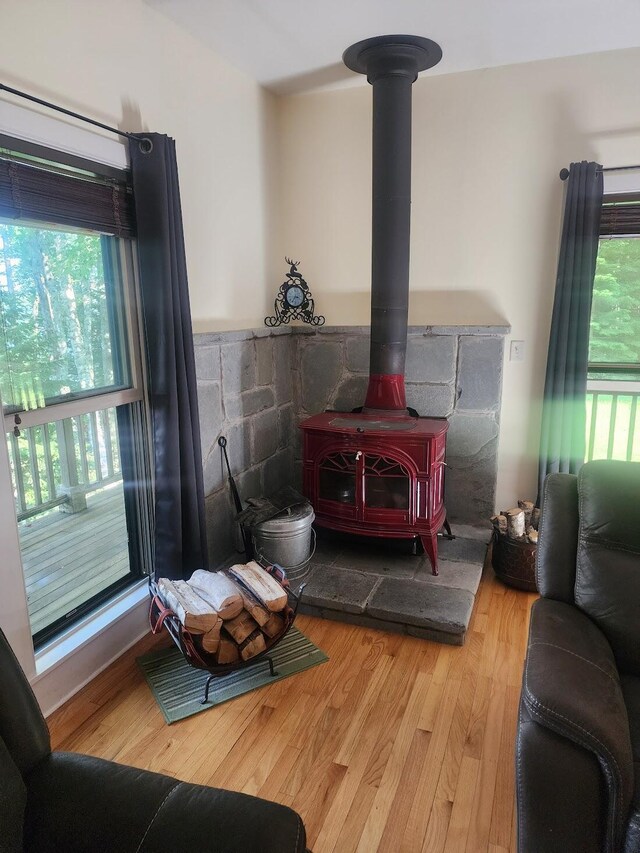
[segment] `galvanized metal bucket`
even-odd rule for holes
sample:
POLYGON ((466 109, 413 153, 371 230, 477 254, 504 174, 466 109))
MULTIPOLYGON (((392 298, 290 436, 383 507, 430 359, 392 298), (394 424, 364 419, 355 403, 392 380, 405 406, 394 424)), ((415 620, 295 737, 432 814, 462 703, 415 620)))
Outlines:
POLYGON ((280 566, 284 569, 290 582, 300 581, 308 574, 310 561, 315 551, 315 532, 312 527, 315 515, 310 503, 304 502, 288 508, 276 516, 253 526, 251 530, 256 556, 262 561, 280 566))

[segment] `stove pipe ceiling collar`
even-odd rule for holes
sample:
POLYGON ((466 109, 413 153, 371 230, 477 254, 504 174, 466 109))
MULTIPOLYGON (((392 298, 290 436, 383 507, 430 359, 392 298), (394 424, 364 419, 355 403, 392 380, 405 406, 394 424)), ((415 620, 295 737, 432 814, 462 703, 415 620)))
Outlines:
POLYGON ((365 409, 406 414, 406 401, 404 378, 408 316, 410 233, 411 173, 411 87, 419 72, 435 66, 443 56, 440 46, 430 39, 408 35, 387 35, 364 40, 352 45, 343 53, 343 61, 350 70, 366 75, 373 88, 373 171, 371 323, 370 372, 365 409))

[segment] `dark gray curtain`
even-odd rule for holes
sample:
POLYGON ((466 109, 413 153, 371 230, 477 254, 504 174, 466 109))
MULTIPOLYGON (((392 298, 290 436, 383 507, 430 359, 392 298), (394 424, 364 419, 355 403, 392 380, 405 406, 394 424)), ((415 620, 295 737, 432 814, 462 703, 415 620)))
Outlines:
POLYGON ((540 452, 538 503, 542 494, 542 485, 547 474, 558 472, 576 473, 583 463, 585 452, 586 392, 591 304, 598 247, 603 190, 602 168, 598 163, 582 161, 570 165, 547 363, 543 404, 540 452))
POLYGON ((152 421, 155 489, 155 577, 188 578, 195 569, 205 566, 207 553, 202 468, 194 354, 180 200, 174 140, 154 132, 130 141, 131 168, 136 217, 141 294, 152 421))

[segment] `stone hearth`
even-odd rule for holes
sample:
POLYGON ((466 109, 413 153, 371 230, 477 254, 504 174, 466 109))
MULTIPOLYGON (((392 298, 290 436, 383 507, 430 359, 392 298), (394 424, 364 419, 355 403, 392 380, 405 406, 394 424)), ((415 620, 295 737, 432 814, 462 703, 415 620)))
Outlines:
POLYGON ((487 528, 460 524, 454 531, 456 539, 450 541, 443 538, 439 540, 439 576, 433 576, 427 556, 413 556, 409 542, 397 540, 376 541, 319 531, 317 548, 303 596, 301 612, 369 627, 395 631, 426 639, 457 645, 463 645, 486 555, 490 532, 487 528))

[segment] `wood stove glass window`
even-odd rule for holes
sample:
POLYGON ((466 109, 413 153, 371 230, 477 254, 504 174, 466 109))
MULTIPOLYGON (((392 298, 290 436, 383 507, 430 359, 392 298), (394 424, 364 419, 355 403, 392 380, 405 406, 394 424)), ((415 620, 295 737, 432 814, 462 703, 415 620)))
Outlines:
POLYGON ((395 460, 366 453, 364 461, 365 493, 365 505, 370 508, 378 508, 407 510, 409 506, 410 480, 409 475, 402 465, 395 460))
POLYGON ((348 453, 338 452, 324 456, 319 465, 319 497, 324 500, 329 500, 344 504, 355 504, 356 496, 356 468, 357 462, 355 453, 348 453))

